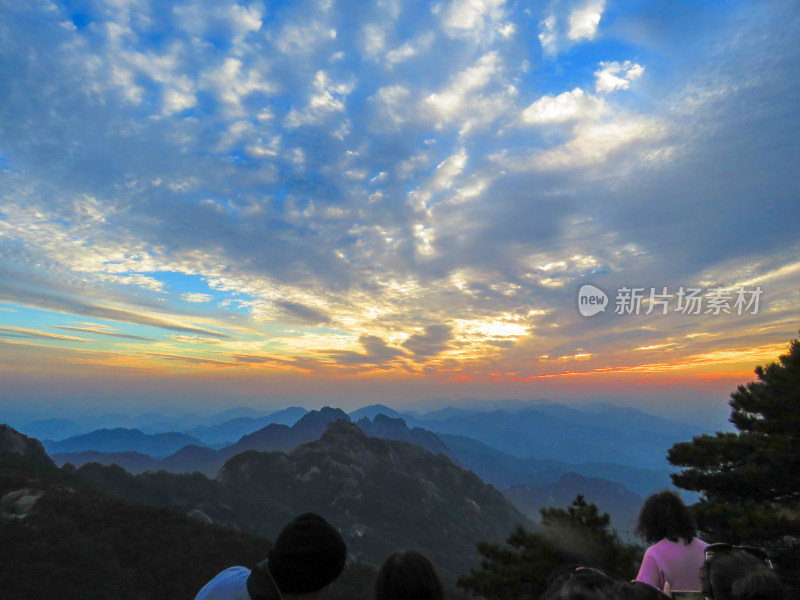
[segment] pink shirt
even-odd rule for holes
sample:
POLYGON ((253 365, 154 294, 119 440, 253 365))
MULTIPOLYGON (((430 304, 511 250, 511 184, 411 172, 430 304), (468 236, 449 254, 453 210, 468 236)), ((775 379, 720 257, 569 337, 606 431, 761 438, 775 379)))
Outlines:
POLYGON ((687 546, 682 540, 674 542, 664 538, 646 550, 640 569, 635 581, 644 582, 663 591, 665 584, 669 582, 670 590, 701 590, 701 585, 699 573, 704 561, 704 549, 708 544, 695 537, 687 546))

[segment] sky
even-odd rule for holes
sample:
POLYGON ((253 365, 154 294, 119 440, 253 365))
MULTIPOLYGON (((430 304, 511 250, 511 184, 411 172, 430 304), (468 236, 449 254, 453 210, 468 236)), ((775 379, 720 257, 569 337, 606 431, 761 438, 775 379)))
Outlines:
POLYGON ((197 409, 239 406, 409 404, 441 399, 542 399, 572 403, 602 398, 664 414, 712 410, 726 417, 728 394, 754 377, 753 367, 778 359, 800 328, 800 116, 800 5, 790 1, 661 2, 598 0, 515 2, 510 0, 243 2, 193 0, 15 1, 0 3, 0 410, 197 409))

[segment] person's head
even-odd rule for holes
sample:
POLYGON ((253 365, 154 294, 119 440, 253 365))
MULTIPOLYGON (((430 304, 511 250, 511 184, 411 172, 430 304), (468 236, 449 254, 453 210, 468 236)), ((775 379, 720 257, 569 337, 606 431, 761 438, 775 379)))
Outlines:
POLYGON ((713 544, 706 549, 706 559, 700 573, 703 595, 712 600, 781 600, 783 593, 780 582, 772 570, 765 553, 758 549, 749 547, 739 547, 728 544, 713 544))
POLYGON ((653 543, 665 538, 677 543, 681 539, 688 544, 695 537, 697 530, 695 522, 688 508, 676 492, 668 490, 664 490, 648 497, 643 504, 639 514, 638 521, 635 532, 649 543, 653 543))
POLYGON ((566 567, 553 573, 548 581, 548 586, 540 600, 639 600, 644 597, 631 583, 610 576, 601 570, 588 567, 566 567))
POLYGON ((312 595, 320 591, 335 580, 343 570, 347 556, 347 548, 340 533, 321 517, 312 513, 306 513, 294 519, 282 530, 269 553, 267 560, 267 570, 282 596, 303 596, 312 595))
POLYGON ((417 550, 399 550, 390 555, 384 562, 377 575, 375 587, 375 600, 444 600, 444 587, 437 569, 433 562, 426 556, 417 550))
POLYGON ((783 588, 780 581, 777 576, 773 571, 761 567, 756 570, 750 572, 734 581, 732 588, 732 600, 781 600, 783 597, 783 588))

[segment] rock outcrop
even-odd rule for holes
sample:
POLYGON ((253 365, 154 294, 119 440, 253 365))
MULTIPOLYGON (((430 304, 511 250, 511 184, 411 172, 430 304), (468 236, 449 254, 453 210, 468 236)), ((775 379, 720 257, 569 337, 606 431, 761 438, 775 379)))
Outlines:
POLYGON ((421 547, 432 556, 447 575, 459 574, 477 563, 476 541, 502 541, 517 525, 529 522, 502 494, 470 472, 463 470, 442 454, 435 455, 416 445, 406 442, 369 437, 355 424, 341 420, 329 424, 320 440, 299 446, 289 454, 247 452, 230 459, 220 471, 218 480, 229 491, 237 490, 239 494, 269 498, 270 502, 292 507, 295 512, 310 510, 324 515, 342 531, 352 555, 376 563, 397 548, 421 547))
POLYGON ((0 424, 0 453, 4 453, 20 455, 41 464, 49 466, 55 467, 55 464, 45 451, 44 447, 40 441, 20 433, 13 428, 5 424, 0 424))

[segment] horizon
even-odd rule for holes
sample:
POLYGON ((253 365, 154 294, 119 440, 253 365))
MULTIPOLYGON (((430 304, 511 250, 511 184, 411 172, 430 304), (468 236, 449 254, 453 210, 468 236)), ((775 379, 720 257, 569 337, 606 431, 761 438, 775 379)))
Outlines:
POLYGON ((753 369, 783 355, 800 328, 800 212, 797 207, 800 124, 796 100, 800 92, 800 5, 782 0, 653 6, 632 1, 572 0, 528 6, 498 0, 365 3, 362 11, 327 0, 292 3, 133 0, 120 9, 113 2, 39 1, 0 4, 0 351, 0 413, 18 410, 71 414, 177 407, 189 412, 243 405, 400 405, 538 398, 572 406, 602 398, 656 415, 710 422, 727 419, 728 395, 754 378, 753 369))
POLYGON ((401 418, 408 416, 423 418, 440 411, 453 408, 475 413, 499 411, 512 414, 516 412, 552 405, 564 407, 582 412, 592 412, 596 409, 610 408, 635 410, 641 413, 683 425, 695 426, 698 432, 717 431, 732 431, 733 427, 728 420, 728 412, 722 417, 719 412, 695 410, 692 414, 677 414, 672 411, 648 411, 634 406, 614 403, 610 398, 596 398, 574 403, 557 402, 545 398, 529 399, 482 400, 477 398, 459 399, 436 398, 405 406, 382 402, 363 404, 356 403, 349 406, 328 402, 304 405, 300 403, 270 404, 257 406, 220 404, 215 408, 209 407, 205 410, 192 411, 179 404, 167 405, 145 411, 119 410, 110 406, 105 412, 88 410, 74 411, 33 411, 0 409, 0 422, 15 427, 50 421, 66 420, 76 424, 93 423, 86 430, 117 428, 129 429, 152 428, 144 425, 145 421, 160 418, 175 421, 183 418, 197 420, 181 427, 170 429, 177 431, 190 429, 202 421, 223 422, 245 416, 268 416, 290 409, 301 409, 308 412, 329 408, 341 410, 349 416, 368 408, 384 407, 399 414, 401 418))

